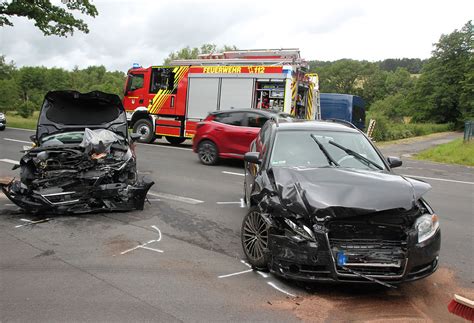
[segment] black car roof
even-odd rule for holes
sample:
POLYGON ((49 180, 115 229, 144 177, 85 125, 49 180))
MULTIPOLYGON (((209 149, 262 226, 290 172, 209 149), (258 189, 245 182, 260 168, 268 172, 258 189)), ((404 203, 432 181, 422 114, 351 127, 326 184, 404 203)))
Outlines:
POLYGON ((356 133, 360 131, 356 129, 356 128, 349 124, 343 123, 335 121, 329 121, 319 120, 315 121, 301 120, 292 120, 290 121, 284 120, 278 122, 278 126, 275 122, 275 126, 277 131, 297 130, 320 130, 337 131, 352 132, 356 133))

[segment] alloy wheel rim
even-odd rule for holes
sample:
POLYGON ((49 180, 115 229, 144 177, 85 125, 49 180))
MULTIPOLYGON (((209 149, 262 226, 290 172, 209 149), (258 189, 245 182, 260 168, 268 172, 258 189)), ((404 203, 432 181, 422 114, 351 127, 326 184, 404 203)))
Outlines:
POLYGON ((257 260, 263 257, 264 251, 267 247, 268 241, 268 235, 267 224, 258 212, 254 211, 249 214, 244 225, 243 231, 243 243, 247 254, 251 259, 257 260))
POLYGON ((216 152, 212 145, 208 144, 204 144, 201 148, 200 151, 200 156, 202 160, 206 163, 212 163, 214 160, 216 156, 216 152))

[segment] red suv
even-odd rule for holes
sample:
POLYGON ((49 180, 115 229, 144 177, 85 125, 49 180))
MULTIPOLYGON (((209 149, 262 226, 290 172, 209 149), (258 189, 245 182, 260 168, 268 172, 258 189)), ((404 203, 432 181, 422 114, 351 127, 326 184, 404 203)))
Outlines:
POLYGON ((198 154, 200 161, 206 165, 213 165, 221 158, 230 158, 243 159, 244 154, 249 151, 250 144, 256 137, 261 128, 267 120, 273 117, 287 118, 291 116, 277 111, 269 110, 245 109, 234 109, 211 112, 202 122, 198 123, 196 134, 193 140, 193 151, 198 154))

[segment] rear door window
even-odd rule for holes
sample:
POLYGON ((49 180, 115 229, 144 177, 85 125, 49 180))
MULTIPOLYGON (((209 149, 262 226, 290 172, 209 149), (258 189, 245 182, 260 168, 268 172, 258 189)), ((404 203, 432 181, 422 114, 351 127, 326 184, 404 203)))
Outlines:
POLYGON ((244 120, 245 114, 242 112, 227 112, 225 113, 221 113, 217 115, 216 116, 214 120, 218 122, 230 125, 236 126, 240 126, 244 125, 244 120))
POLYGON ((247 113, 247 126, 250 127, 255 127, 260 128, 268 121, 268 117, 262 115, 257 113, 247 113))

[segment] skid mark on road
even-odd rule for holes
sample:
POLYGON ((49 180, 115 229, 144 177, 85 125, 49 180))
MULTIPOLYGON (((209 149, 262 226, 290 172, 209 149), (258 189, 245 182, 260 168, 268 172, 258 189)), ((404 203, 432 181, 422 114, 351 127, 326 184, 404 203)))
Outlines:
MULTIPOLYGON (((260 271, 252 269, 251 265, 246 262, 243 260, 239 261, 250 269, 237 272, 228 274, 220 275, 219 274, 218 279, 231 277, 244 274, 251 272, 255 272, 261 276, 266 279, 270 277, 270 275, 260 271)), ((270 280, 271 281, 267 281, 267 284, 276 290, 288 296, 296 298, 298 296, 289 292, 282 288, 278 286, 275 282, 270 280)))

